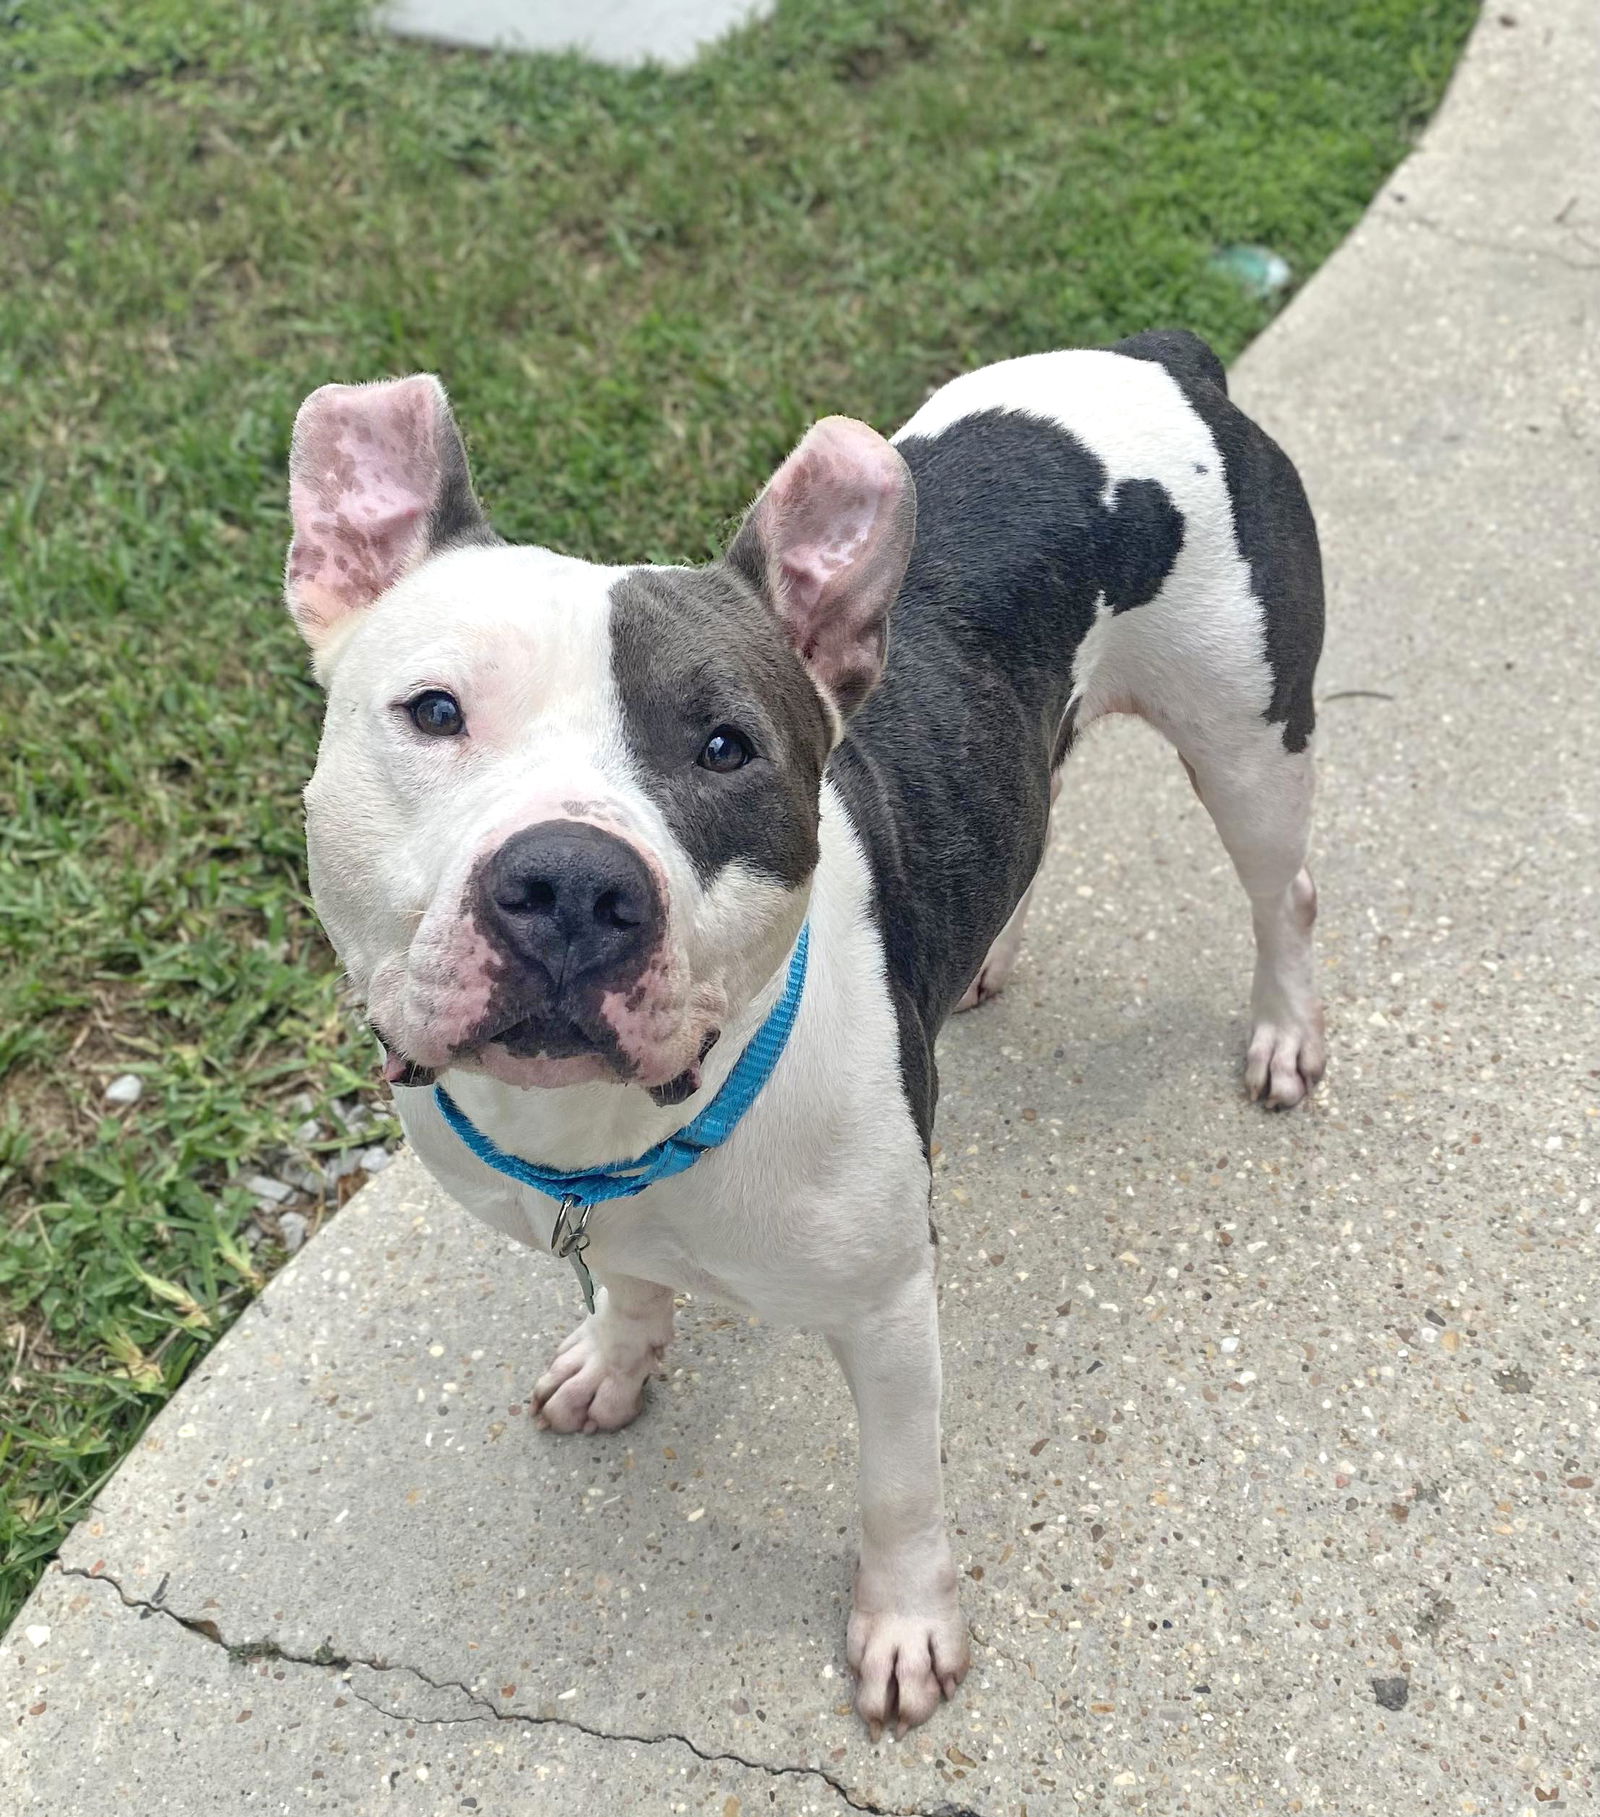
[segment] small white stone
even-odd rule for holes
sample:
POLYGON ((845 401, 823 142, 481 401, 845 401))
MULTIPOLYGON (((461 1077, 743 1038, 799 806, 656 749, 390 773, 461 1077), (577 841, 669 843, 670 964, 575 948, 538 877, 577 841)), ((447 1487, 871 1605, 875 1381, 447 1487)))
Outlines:
POLYGON ((323 1133, 323 1125, 314 1117, 305 1120, 296 1126, 294 1133, 295 1139, 303 1143, 308 1143, 319 1139, 323 1133))
POLYGON ((31 1645, 37 1648, 41 1648, 49 1642, 51 1635, 51 1630, 48 1625, 42 1624, 29 1625, 24 1631, 25 1636, 31 1645))
POLYGON ((299 1212, 290 1211, 280 1214, 279 1225, 285 1250, 289 1253, 294 1253, 304 1244, 309 1233, 309 1226, 306 1217, 299 1212))
POLYGON ((281 1205, 293 1195, 293 1188, 272 1177, 258 1174, 247 1178, 243 1182, 244 1188, 258 1200, 281 1205))
POLYGON ((1226 1336, 1221 1339, 1219 1347, 1224 1354, 1232 1354, 1236 1352, 1239 1346, 1239 1338, 1235 1336, 1226 1336))
POLYGON ((392 1152, 380 1145, 374 1145, 360 1151, 359 1161, 362 1168, 368 1175, 374 1175, 384 1170, 394 1158, 392 1152))
POLYGON ((126 1073, 114 1079, 105 1089, 104 1098, 107 1103, 120 1107, 130 1106, 138 1102, 142 1096, 144 1087, 142 1078, 137 1074, 126 1073))

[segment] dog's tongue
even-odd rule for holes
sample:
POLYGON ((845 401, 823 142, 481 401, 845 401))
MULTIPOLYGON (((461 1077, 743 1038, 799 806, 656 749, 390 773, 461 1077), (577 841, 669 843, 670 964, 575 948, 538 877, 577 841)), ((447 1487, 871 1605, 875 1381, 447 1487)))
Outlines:
POLYGON ((382 1076, 390 1085, 411 1086, 431 1085, 435 1080, 435 1070, 417 1065, 406 1058, 385 1048, 382 1076))

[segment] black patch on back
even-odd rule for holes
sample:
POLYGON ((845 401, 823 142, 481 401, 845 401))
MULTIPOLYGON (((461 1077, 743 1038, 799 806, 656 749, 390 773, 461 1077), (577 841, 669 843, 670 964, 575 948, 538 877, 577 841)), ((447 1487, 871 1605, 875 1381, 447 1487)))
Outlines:
POLYGON ((1102 546, 1099 552, 1102 584, 1113 613, 1119 613, 1147 603, 1155 597, 1172 568, 1183 545, 1185 520, 1162 485, 1148 478, 1121 481, 1114 491, 1111 509, 1103 514, 1102 546))
POLYGON ((735 859, 790 887, 803 883, 817 864, 818 786, 832 736, 827 714, 814 686, 770 610, 746 581, 723 563, 704 569, 636 569, 611 587, 612 665, 629 741, 645 786, 704 883, 735 859), (740 730, 756 754, 751 762, 725 775, 701 769, 696 760, 711 733, 724 724, 740 730))
POLYGON ((1110 351, 1159 364, 1172 376, 1209 431, 1222 457, 1238 545, 1251 570, 1252 588, 1262 605, 1265 654, 1274 684, 1265 719, 1283 727, 1283 746, 1292 753, 1304 750, 1314 726, 1313 682, 1323 638, 1324 610, 1322 571, 1315 523, 1297 471, 1278 445, 1228 399, 1225 373, 1212 351, 1198 337, 1176 329, 1139 334, 1116 344, 1110 351))
POLYGON ((1091 450, 1056 423, 1015 412, 992 411, 963 418, 932 438, 912 437, 897 442, 917 487, 918 531, 908 571, 891 618, 886 678, 853 720, 829 768, 870 856, 899 1031, 904 1087, 926 1149, 937 1095, 933 1040, 1038 867, 1048 818, 1050 773, 1072 737, 1067 709, 1074 656, 1104 592, 1114 610, 1130 610, 1156 596, 1181 547, 1185 522, 1168 494, 1154 479, 1124 481, 1106 507, 1107 470, 1091 450))

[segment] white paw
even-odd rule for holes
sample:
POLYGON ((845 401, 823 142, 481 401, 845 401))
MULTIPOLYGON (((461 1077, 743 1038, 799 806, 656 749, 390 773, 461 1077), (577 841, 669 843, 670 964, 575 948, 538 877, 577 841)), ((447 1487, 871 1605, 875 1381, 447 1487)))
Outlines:
POLYGON ((855 1707, 876 1741, 887 1726, 899 1737, 930 1718, 942 1702, 951 1698, 969 1670, 970 1659, 966 1632, 957 1601, 952 1572, 949 1591, 929 1596, 925 1608, 872 1608, 864 1606, 862 1581, 859 1576, 847 1637, 847 1660, 856 1678, 855 1707))
POLYGON ((1274 1109, 1288 1109, 1300 1103, 1324 1075, 1326 1056, 1321 1006, 1316 1003, 1302 1016, 1262 1017, 1253 1027, 1246 1059, 1245 1082, 1250 1097, 1274 1109))
POLYGON ((664 1354, 667 1342, 642 1341, 625 1328, 621 1333, 604 1331, 603 1315, 590 1315, 564 1340, 533 1390, 532 1402, 537 1425, 563 1433, 613 1431, 630 1423, 642 1409, 644 1383, 664 1354))

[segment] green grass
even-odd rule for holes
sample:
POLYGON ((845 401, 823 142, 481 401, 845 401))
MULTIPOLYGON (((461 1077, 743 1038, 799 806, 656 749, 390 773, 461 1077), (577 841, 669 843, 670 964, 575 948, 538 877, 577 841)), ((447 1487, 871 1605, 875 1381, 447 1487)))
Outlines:
POLYGON ((1344 233, 1436 100, 1474 9, 1470 0, 1080 0, 794 0, 685 74, 605 72, 571 59, 486 59, 372 37, 348 0, 0 0, 0 820, 1 1330, 7 1379, 0 1433, 0 1626, 111 1468, 278 1258, 241 1242, 250 1200, 230 1179, 291 1138, 299 1094, 375 1093, 371 1049, 347 1014, 305 896, 297 792, 313 761, 319 701, 278 600, 287 433, 299 398, 318 383, 429 368, 444 374, 472 436, 482 489, 505 532, 607 559, 700 557, 812 415, 841 410, 890 427, 943 377, 992 358, 1183 322, 1234 354, 1268 313, 1206 268, 1217 245, 1259 240, 1309 273, 1344 233), (138 1107, 104 1115, 105 1080, 131 1068, 147 1081, 138 1107))

